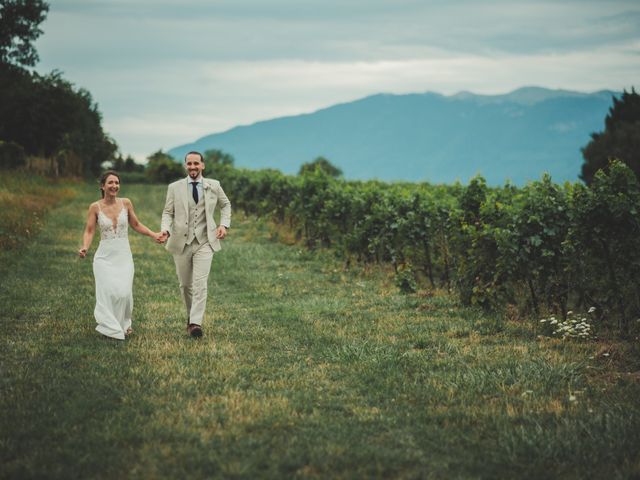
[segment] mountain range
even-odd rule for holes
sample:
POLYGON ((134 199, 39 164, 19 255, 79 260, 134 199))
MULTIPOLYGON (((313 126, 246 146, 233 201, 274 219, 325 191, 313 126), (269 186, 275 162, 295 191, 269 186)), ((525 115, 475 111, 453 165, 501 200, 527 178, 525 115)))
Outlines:
POLYGON ((234 156, 236 166, 251 169, 274 168, 288 174, 296 174, 301 165, 322 156, 341 169, 346 179, 368 179, 418 181, 437 183, 466 182, 477 174, 483 175, 489 184, 498 185, 508 181, 518 185, 538 179, 547 171, 556 182, 577 180, 583 160, 580 149, 590 141, 590 133, 604 130, 604 119, 617 92, 603 90, 591 93, 547 89, 538 87, 523 87, 507 94, 497 95, 480 95, 464 92, 449 96, 429 92, 418 94, 379 94, 325 108, 311 113, 272 119, 205 136, 193 142, 170 149, 168 153, 181 162, 186 151, 218 149, 234 156))

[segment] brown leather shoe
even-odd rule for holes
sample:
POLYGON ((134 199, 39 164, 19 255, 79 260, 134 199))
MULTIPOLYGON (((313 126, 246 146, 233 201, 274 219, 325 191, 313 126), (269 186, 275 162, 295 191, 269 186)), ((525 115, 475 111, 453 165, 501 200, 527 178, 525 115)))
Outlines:
POLYGON ((187 327, 187 331, 190 336, 194 338, 197 338, 202 337, 203 333, 201 326, 196 324, 189 324, 187 327))

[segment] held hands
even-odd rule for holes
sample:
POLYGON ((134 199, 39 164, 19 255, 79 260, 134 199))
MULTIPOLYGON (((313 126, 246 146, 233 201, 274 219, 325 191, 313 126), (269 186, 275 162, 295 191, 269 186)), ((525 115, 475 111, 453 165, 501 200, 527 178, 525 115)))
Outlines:
POLYGON ((163 232, 154 233, 153 236, 154 240, 159 244, 164 244, 168 238, 169 236, 168 232, 165 231, 163 232))
POLYGON ((81 258, 85 258, 87 253, 88 249, 83 247, 84 248, 79 249, 78 253, 80 257, 81 258))
MULTIPOLYGON (((166 231, 161 232, 153 233, 152 238, 159 244, 164 244, 171 235, 166 231)), ((225 226, 219 225, 216 230, 216 238, 220 239, 224 239, 227 234, 227 230, 225 226)))

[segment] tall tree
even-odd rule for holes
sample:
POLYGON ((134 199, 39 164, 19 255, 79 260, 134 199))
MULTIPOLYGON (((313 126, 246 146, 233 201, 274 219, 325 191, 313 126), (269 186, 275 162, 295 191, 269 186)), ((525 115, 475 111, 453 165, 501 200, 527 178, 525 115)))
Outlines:
POLYGON ((182 164, 178 163, 169 155, 164 152, 161 149, 147 157, 148 161, 145 171, 145 174, 151 182, 162 183, 169 183, 183 176, 187 176, 182 164))
POLYGON ((624 91, 620 99, 614 97, 612 106, 605 120, 605 131, 591 134, 592 139, 582 150, 582 154, 585 161, 582 167, 582 172, 580 176, 587 184, 591 184, 596 172, 601 169, 607 169, 611 160, 617 159, 628 165, 640 180, 640 96, 632 87, 631 92, 624 91))
POLYGON ((206 168, 206 176, 218 179, 225 177, 227 172, 232 169, 235 161, 233 156, 221 150, 215 149, 205 150, 203 155, 206 168))
POLYGON ((327 159, 321 156, 319 156, 311 162, 302 164, 299 170, 298 174, 303 175, 307 173, 311 173, 319 170, 332 177, 336 178, 341 176, 343 171, 334 165, 327 159))
POLYGON ((0 63, 11 64, 26 67, 35 65, 39 58, 33 43, 42 33, 39 27, 46 17, 49 8, 48 4, 41 0, 0 0, 0 63))
POLYGON ((101 163, 112 158, 117 149, 115 142, 106 135, 102 128, 101 115, 89 92, 83 89, 76 89, 57 72, 42 76, 8 65, 0 65, 0 139, 14 142, 22 146, 28 155, 51 158, 64 151, 73 152, 82 159, 84 174, 99 174, 101 163))
POLYGON ((205 163, 209 163, 228 166, 233 166, 235 160, 233 156, 221 150, 216 149, 212 149, 204 152, 203 156, 205 163))
POLYGON ((10 142, 20 145, 27 155, 51 159, 58 158, 61 165, 58 171, 63 174, 99 174, 102 162, 112 159, 117 149, 115 142, 102 130, 102 117, 89 92, 81 88, 77 89, 56 71, 44 76, 31 71, 27 68, 35 65, 39 58, 34 43, 41 33, 39 26, 46 16, 50 6, 42 0, 0 0, 0 140, 4 141, 4 148, 10 142), (68 163, 65 159, 79 159, 79 163, 67 172, 64 166, 68 163))

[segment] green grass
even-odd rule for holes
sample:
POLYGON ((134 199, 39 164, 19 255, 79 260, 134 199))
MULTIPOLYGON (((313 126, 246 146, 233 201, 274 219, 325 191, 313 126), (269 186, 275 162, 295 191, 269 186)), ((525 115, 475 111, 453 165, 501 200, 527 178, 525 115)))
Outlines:
POLYGON ((60 201, 71 198, 76 194, 72 188, 73 182, 69 180, 56 181, 18 171, 0 170, 0 213, 0 252, 18 248, 27 242, 37 234, 42 226, 47 211, 60 201))
MULTIPOLYGON (((93 328, 94 286, 90 260, 77 258, 88 203, 95 200, 95 187, 75 186, 76 196, 51 211, 42 230, 26 247, 1 255, 0 478, 449 478, 630 478, 640 475, 640 350, 637 342, 598 341, 582 343, 539 337, 532 322, 510 321, 460 307, 454 298, 438 291, 433 295, 399 295, 389 272, 379 268, 342 270, 342 262, 327 252, 314 252, 273 242, 267 224, 236 212, 229 238, 213 261, 204 338, 194 341, 185 335, 183 312, 172 257, 149 239, 129 231, 136 269, 133 336, 123 342, 102 338, 93 328)), ((142 223, 157 229, 166 189, 160 186, 124 186, 122 194, 132 199, 142 223)))

